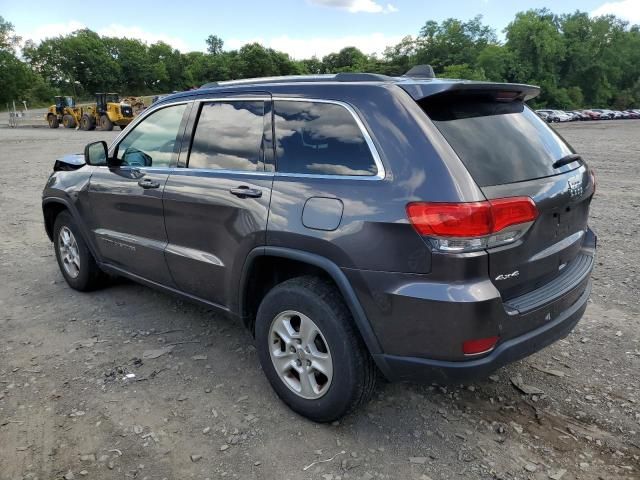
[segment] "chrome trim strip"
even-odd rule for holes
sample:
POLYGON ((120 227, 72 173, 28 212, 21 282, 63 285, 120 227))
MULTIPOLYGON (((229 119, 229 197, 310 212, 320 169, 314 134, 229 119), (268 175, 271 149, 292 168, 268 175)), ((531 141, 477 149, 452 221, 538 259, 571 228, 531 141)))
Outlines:
POLYGON ((184 167, 175 167, 173 168, 167 169, 171 174, 176 173, 183 173, 187 175, 200 173, 219 174, 247 175, 252 176, 274 176, 274 172, 260 171, 237 170, 219 169, 209 169, 199 168, 195 169, 184 167))
POLYGON ((108 242, 115 246, 127 248, 134 250, 139 246, 160 251, 165 250, 166 243, 148 238, 130 234, 115 231, 107 229, 95 229, 94 233, 98 239, 108 242))
POLYGON ((165 253, 169 253, 186 258, 216 266, 224 267, 224 264, 219 257, 207 252, 191 248, 169 243, 165 248, 165 253))

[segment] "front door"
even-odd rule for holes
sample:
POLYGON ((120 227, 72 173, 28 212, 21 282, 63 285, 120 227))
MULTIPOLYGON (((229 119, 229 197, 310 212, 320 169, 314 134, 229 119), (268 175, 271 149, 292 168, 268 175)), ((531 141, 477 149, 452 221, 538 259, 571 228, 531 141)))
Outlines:
POLYGON ((273 173, 265 169, 265 158, 272 157, 270 97, 253 96, 249 98, 202 100, 194 104, 190 124, 195 123, 193 130, 187 128, 184 142, 191 148, 183 148, 180 161, 185 166, 172 170, 164 190, 165 223, 168 239, 165 256, 172 276, 180 290, 199 298, 215 303, 224 308, 232 308, 238 294, 237 278, 248 252, 258 245, 264 245, 273 177, 273 173))
POLYGON ((91 208, 91 229, 101 256, 106 263, 148 280, 169 286, 174 286, 163 255, 167 242, 163 213, 162 196, 171 166, 175 164, 189 104, 183 103, 161 108, 148 115, 133 128, 109 153, 118 160, 118 167, 97 166, 92 176, 89 187, 89 196, 91 208))

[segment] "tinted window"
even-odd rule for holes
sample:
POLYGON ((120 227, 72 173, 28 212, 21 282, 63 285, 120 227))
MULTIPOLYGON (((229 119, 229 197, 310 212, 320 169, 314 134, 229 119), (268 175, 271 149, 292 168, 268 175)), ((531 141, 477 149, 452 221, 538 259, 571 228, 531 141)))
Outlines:
POLYGON ((446 97, 438 99, 426 99, 419 103, 456 152, 479 186, 497 185, 522 181, 554 175, 576 167, 576 163, 555 169, 551 166, 555 161, 573 152, 565 142, 538 116, 521 102, 502 103, 476 100, 466 97, 451 98, 446 97))
POLYGON ((232 102, 215 102, 206 104, 202 106, 193 140, 188 164, 188 168, 219 169, 232 170, 255 171, 262 158, 262 144, 264 128, 264 101, 234 101, 232 102))
POLYGON ((275 101, 275 123, 277 143, 277 170, 281 172, 309 174, 369 176, 377 174, 377 169, 370 150, 358 125, 349 111, 340 105, 324 103, 284 101, 275 101))
POLYGON ((123 165, 157 167, 168 167, 172 159, 180 126, 187 104, 181 104, 160 109, 144 119, 126 136, 118 146, 116 155, 123 165))

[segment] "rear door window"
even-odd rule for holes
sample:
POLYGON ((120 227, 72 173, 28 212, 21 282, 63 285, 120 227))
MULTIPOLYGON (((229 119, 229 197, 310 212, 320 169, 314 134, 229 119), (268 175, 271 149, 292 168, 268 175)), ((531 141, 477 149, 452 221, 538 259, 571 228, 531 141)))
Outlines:
POLYGON ((263 160, 264 108, 264 101, 260 100, 224 101, 206 103, 202 105, 194 135, 188 162, 188 168, 241 171, 256 171, 263 160))
POLYGON ((518 182, 555 175, 578 167, 576 162, 554 169, 554 162, 574 152, 556 132, 522 102, 518 101, 503 103, 471 97, 446 95, 425 98, 418 102, 458 155, 476 182, 480 187, 518 182))
POLYGON ((278 172, 302 174, 359 176, 372 176, 377 174, 378 170, 371 151, 360 127, 351 113, 342 105, 331 103, 275 100, 276 155, 276 167, 278 172))

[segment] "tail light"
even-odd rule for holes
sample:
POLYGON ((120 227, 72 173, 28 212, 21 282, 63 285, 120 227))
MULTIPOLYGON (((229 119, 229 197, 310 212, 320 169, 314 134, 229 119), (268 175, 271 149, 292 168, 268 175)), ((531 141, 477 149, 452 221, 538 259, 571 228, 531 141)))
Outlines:
POLYGON ((514 242, 526 232, 538 215, 536 205, 530 197, 512 197, 479 202, 441 203, 429 203, 421 202, 409 203, 406 208, 409 220, 419 234, 430 238, 435 248, 442 251, 455 252, 474 251, 514 242))
POLYGON ((477 355, 481 354, 486 353, 494 349, 499 339, 500 338, 496 336, 486 338, 475 339, 464 341, 462 345, 463 353, 465 355, 477 355))

